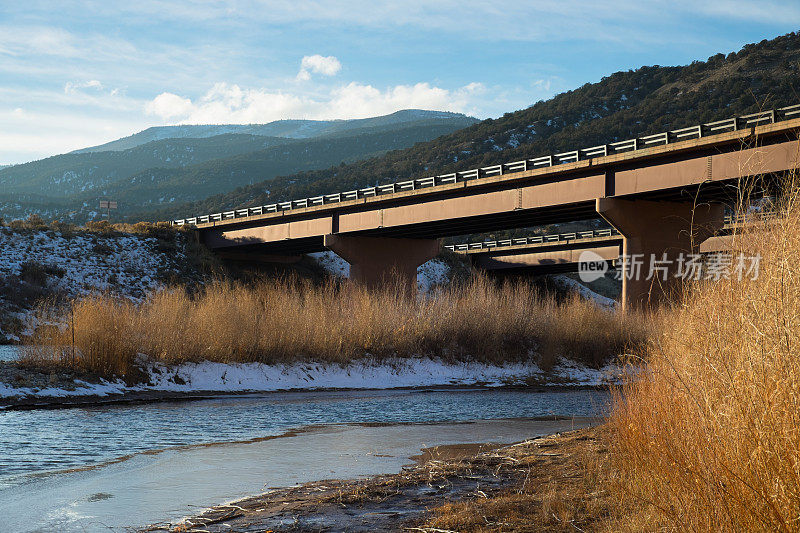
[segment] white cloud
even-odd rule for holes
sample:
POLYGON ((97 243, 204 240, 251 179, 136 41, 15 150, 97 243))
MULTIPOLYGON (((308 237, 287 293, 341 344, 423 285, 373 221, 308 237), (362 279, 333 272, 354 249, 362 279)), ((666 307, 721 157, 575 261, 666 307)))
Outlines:
POLYGON ((300 70, 297 75, 297 80, 306 81, 310 79, 312 72, 326 76, 332 76, 336 74, 341 70, 342 66, 339 60, 334 56, 324 56, 317 54, 310 56, 304 56, 301 61, 301 65, 300 70))
POLYGON ((81 60, 86 58, 119 60, 131 58, 136 55, 137 50, 129 41, 116 37, 111 37, 98 33, 72 33, 59 27, 46 26, 3 25, 0 28, 0 54, 15 57, 27 58, 34 57, 46 57, 81 60))
POLYGON ((166 120, 178 119, 192 113, 194 107, 191 101, 174 94, 163 92, 145 105, 145 110, 147 114, 158 116, 166 120))
POLYGON ((0 31, 0 53, 13 56, 24 55, 50 55, 64 57, 69 57, 77 55, 76 40, 71 34, 63 29, 43 26, 29 27, 1 26, 0 31))
POLYGON ((401 2, 394 0, 317 0, 302 2, 294 0, 231 0, 227 2, 197 2, 191 11, 179 8, 169 10, 161 0, 143 0, 132 5, 131 9, 139 10, 150 4, 150 16, 182 21, 189 17, 199 20, 210 20, 251 18, 262 24, 309 24, 313 27, 358 27, 395 30, 420 29, 449 34, 467 35, 470 40, 544 42, 580 39, 585 40, 622 43, 627 45, 668 41, 695 37, 686 20, 710 16, 721 22, 744 20, 783 25, 800 23, 800 8, 795 0, 708 0, 704 3, 693 0, 675 0, 667 4, 660 0, 645 0, 638 2, 619 0, 600 2, 593 0, 540 0, 525 2, 514 0, 497 0, 493 2, 478 0, 405 0, 401 2), (493 27, 503 31, 490 31, 493 27))
POLYGON ((90 80, 85 82, 76 82, 78 83, 68 82, 66 83, 64 89, 65 94, 72 94, 80 89, 89 88, 98 90, 102 90, 103 86, 101 82, 97 80, 90 80))
MULTIPOLYGON (((576 35, 563 28, 573 29, 576 24, 625 20, 644 12, 660 24, 660 17, 671 12, 688 15, 713 13, 724 19, 764 20, 774 23, 799 23, 800 15, 796 0, 709 0, 702 2, 691 0, 675 0, 666 5, 661 0, 645 0, 634 3, 626 0, 611 0, 599 3, 594 0, 537 0, 533 2, 520 2, 516 0, 497 0, 493 2, 478 0, 405 0, 401 3, 394 0, 315 0, 300 2, 293 0, 226 0, 222 1, 190 0, 178 3, 161 0, 140 0, 136 2, 120 3, 93 1, 88 3, 92 13, 108 17, 187 23, 209 22, 215 25, 238 20, 256 21, 261 24, 289 24, 298 22, 379 27, 420 27, 468 34, 476 38, 503 39, 508 31, 516 37, 539 40, 543 35, 560 37, 576 35), (486 28, 503 27, 504 32, 492 32, 486 28)), ((23 10, 31 11, 31 5, 42 4, 45 9, 51 9, 49 3, 39 0, 23 4, 23 10)))
POLYGON ((800 8, 795 1, 767 0, 762 0, 755 2, 748 0, 708 0, 704 2, 682 2, 682 7, 687 11, 694 12, 713 17, 744 20, 748 22, 797 24, 800 20, 800 8))
POLYGON ((346 85, 336 87, 321 96, 312 96, 260 89, 243 89, 237 85, 218 83, 202 97, 196 101, 171 93, 162 93, 145 105, 146 112, 167 121, 197 124, 248 123, 263 123, 286 118, 331 119, 363 118, 387 114, 403 109, 415 108, 461 112, 472 112, 475 97, 487 92, 486 86, 474 82, 454 90, 450 90, 421 83, 410 85, 398 85, 382 90, 371 85, 352 82, 346 85))

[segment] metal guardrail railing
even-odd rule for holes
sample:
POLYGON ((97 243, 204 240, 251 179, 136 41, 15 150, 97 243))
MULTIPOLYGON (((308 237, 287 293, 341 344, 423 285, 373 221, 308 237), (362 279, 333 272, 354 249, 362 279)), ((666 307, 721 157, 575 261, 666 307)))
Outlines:
POLYGON ((343 192, 240 209, 175 220, 170 223, 176 225, 196 224, 235 219, 335 203, 407 191, 423 189, 535 169, 548 167, 627 152, 730 132, 752 127, 800 117, 800 103, 781 108, 641 137, 562 153, 549 155, 447 174, 432 176, 343 192))
POLYGON ((604 229, 582 231, 558 234, 541 235, 518 238, 451 245, 447 245, 443 248, 456 252, 476 250, 488 250, 497 248, 535 244, 560 243, 593 238, 617 236, 621 234, 615 229, 609 227, 604 229))
POLYGON ((773 211, 755 211, 747 213, 739 213, 735 215, 725 215, 725 225, 727 226, 770 221, 780 217, 780 213, 773 211))

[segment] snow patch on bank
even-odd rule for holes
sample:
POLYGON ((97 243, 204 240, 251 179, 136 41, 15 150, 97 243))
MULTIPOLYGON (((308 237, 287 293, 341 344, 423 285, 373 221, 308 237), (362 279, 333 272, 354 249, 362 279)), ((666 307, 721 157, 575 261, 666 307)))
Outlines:
POLYGON ((614 309, 617 304, 616 300, 603 296, 593 291, 578 281, 567 276, 561 275, 554 276, 554 281, 562 287, 579 293, 581 297, 587 300, 593 301, 600 307, 608 309, 614 309))
POLYGON ((324 251, 322 252, 310 253, 309 256, 314 258, 330 275, 340 278, 349 278, 350 272, 350 264, 332 251, 324 251))
POLYGON ((450 266, 443 261, 437 259, 433 259, 418 267, 417 280, 418 290, 422 292, 428 292, 433 288, 437 286, 447 284, 450 278, 450 266))
MULTIPOLYGON (((418 267, 417 272, 417 287, 420 292, 426 293, 438 285, 446 284, 449 280, 450 274, 450 267, 444 261, 435 258, 418 267)), ((350 274, 350 267, 349 263, 331 251, 326 251, 308 254, 313 257, 330 275, 341 278, 348 278, 350 274)))
POLYGON ((546 373, 533 363, 512 363, 500 366, 474 362, 452 363, 426 358, 409 360, 397 359, 378 362, 367 360, 357 361, 345 366, 327 363, 296 363, 288 365, 269 365, 258 363, 229 364, 212 362, 186 363, 171 368, 156 362, 149 365, 150 383, 145 385, 128 386, 119 381, 96 384, 75 380, 75 390, 52 388, 36 389, 10 386, 0 382, 0 397, 41 397, 104 396, 144 391, 193 393, 202 392, 264 392, 284 390, 349 389, 388 389, 402 387, 419 387, 463 385, 499 386, 531 384, 573 386, 597 386, 618 381, 619 368, 611 366, 599 370, 586 368, 571 362, 565 362, 546 373))

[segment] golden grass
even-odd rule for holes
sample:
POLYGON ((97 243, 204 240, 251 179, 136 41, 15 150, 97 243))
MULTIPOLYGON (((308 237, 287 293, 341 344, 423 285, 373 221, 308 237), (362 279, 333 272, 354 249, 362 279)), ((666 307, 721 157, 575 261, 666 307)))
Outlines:
MULTIPOLYGON (((613 476, 613 469, 607 446, 607 428, 602 427, 570 432, 560 435, 540 438, 520 446, 501 450, 513 459, 513 470, 519 473, 519 481, 508 488, 493 491, 487 488, 483 494, 475 492, 469 497, 435 506, 429 512, 421 529, 465 532, 602 531, 619 531, 627 529, 627 522, 637 515, 638 508, 618 508, 616 499, 609 490, 609 481, 613 476)), ((496 473, 500 471, 502 464, 494 467, 496 473)))
POLYGON ((642 355, 647 362, 641 373, 618 393, 610 422, 613 433, 612 455, 620 476, 615 488, 622 502, 644 504, 637 530, 738 531, 800 531, 800 300, 800 208, 797 197, 791 197, 782 209, 785 216, 767 230, 755 228, 736 236, 736 247, 748 255, 761 254, 759 278, 702 283, 690 288, 672 314, 664 317, 661 331, 642 355))
MULTIPOLYGON (((440 357, 451 361, 476 360, 494 363, 527 359, 538 352, 541 365, 550 366, 562 357, 574 358, 596 366, 623 352, 627 345, 641 343, 646 337, 645 321, 639 317, 603 310, 577 297, 559 303, 523 283, 498 285, 481 278, 440 291, 435 296, 414 298, 392 286, 383 291, 370 291, 354 285, 330 283, 319 286, 296 280, 263 280, 253 286, 221 281, 211 283, 193 297, 180 288, 156 292, 139 305, 106 295, 93 295, 76 302, 73 307, 77 368, 105 375, 124 376, 132 372, 138 352, 170 365, 187 361, 251 362, 276 363, 309 360, 343 363, 362 357, 440 357)), ((72 328, 42 328, 36 335, 29 362, 72 365, 72 328)), ((57 321, 72 326, 70 310, 57 321)))
POLYGON ((539 439, 523 447, 524 452, 515 456, 514 469, 523 473, 520 482, 507 489, 487 493, 484 497, 475 497, 433 507, 422 529, 468 532, 577 531, 614 531, 612 517, 620 511, 614 508, 615 502, 608 492, 606 482, 610 475, 611 468, 603 429, 592 428, 539 439))

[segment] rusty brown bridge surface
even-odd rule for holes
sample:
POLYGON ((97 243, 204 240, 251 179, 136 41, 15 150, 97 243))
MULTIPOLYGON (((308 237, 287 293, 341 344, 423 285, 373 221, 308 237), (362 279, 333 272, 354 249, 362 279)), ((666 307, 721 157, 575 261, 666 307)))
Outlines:
MULTIPOLYGON (((691 250, 723 227, 723 205, 731 205, 738 199, 741 179, 759 176, 778 176, 798 168, 798 134, 800 130, 800 105, 788 107, 621 142, 484 168, 293 201, 178 220, 175 224, 196 224, 203 243, 213 250, 249 254, 290 255, 331 249, 351 264, 351 277, 369 284, 379 285, 389 271, 413 280, 418 265, 437 255, 442 237, 601 218, 622 234, 624 254, 670 254, 691 250)), ((654 288, 647 282, 623 278, 623 305, 647 305, 663 295, 663 288, 654 288)))

